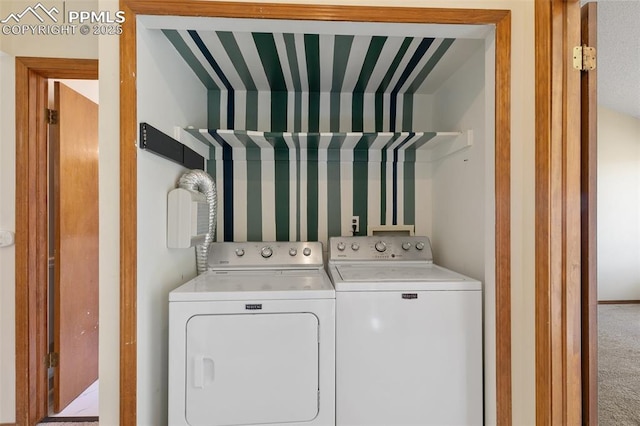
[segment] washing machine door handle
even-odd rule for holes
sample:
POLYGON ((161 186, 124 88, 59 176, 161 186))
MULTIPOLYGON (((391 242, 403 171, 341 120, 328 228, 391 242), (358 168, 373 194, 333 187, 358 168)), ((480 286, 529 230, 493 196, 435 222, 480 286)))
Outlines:
POLYGON ((193 386, 196 388, 203 389, 205 386, 205 374, 206 376, 205 367, 205 363, 210 363, 211 367, 210 370, 210 381, 212 382, 215 376, 214 371, 215 373, 214 365, 215 367, 214 359, 208 355, 199 354, 194 356, 193 382, 193 386))

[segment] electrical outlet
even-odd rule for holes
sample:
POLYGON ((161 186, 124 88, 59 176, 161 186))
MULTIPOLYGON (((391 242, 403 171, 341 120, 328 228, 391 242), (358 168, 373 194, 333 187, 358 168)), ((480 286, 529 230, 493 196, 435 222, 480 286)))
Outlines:
POLYGON ((351 225, 351 229, 357 234, 359 231, 359 216, 352 216, 351 225), (354 231, 354 227, 355 225, 355 229, 354 231))

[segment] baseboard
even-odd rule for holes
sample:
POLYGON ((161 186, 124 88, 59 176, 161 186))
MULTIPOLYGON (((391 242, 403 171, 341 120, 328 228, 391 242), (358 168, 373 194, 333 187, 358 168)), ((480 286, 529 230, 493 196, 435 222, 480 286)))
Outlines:
POLYGON ((40 422, 41 424, 60 423, 69 423, 74 422, 72 423, 85 422, 99 422, 99 416, 87 416, 85 417, 46 417, 40 422))
POLYGON ((598 304, 640 304, 640 300, 606 300, 604 301, 598 301, 598 304))

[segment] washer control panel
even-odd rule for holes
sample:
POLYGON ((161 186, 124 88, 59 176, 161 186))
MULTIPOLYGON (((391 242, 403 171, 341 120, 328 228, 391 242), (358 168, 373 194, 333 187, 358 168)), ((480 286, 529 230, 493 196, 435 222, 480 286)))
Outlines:
POLYGON ((329 261, 339 261, 343 260, 350 261, 384 260, 395 261, 425 261, 432 262, 433 260, 431 245, 428 237, 420 236, 404 236, 396 235, 390 236, 379 235, 375 236, 361 236, 331 237, 329 243, 329 261))
POLYGON ((297 267, 304 266, 323 267, 323 251, 321 242, 217 242, 211 244, 208 259, 208 266, 213 269, 242 267, 240 268, 287 267, 297 267))

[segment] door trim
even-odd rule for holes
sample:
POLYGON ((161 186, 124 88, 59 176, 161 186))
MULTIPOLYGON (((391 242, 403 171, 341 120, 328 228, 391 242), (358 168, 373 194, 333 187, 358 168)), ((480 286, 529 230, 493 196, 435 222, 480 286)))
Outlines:
POLYGON ((290 4, 250 3, 237 3, 210 1, 159 2, 151 0, 120 0, 120 8, 127 17, 120 40, 120 248, 120 367, 120 424, 124 426, 136 425, 137 353, 136 327, 137 301, 137 179, 136 146, 130 142, 138 140, 136 106, 136 14, 225 17, 238 18, 380 22, 452 24, 494 24, 496 28, 495 146, 495 190, 496 322, 496 365, 497 420, 499 425, 510 425, 512 421, 511 368, 511 281, 510 162, 511 40, 511 14, 510 10, 468 9, 443 9, 404 7, 335 6, 290 4))
POLYGON ((48 171, 47 156, 47 128, 43 111, 48 107, 47 78, 98 80, 98 60, 25 57, 15 57, 16 103, 16 222, 15 301, 16 347, 16 425, 34 425, 48 414, 48 394, 47 371, 44 364, 44 357, 48 351, 47 342, 48 255, 47 188, 48 171))
POLYGON ((582 424, 581 351, 581 266, 580 119, 580 71, 573 69, 571 52, 572 46, 580 45, 580 4, 578 0, 535 0, 536 108, 536 215, 535 219, 536 239, 535 257, 536 291, 536 423, 542 425, 570 424, 582 424))
MULTIPOLYGON (((582 204, 581 245, 582 335, 582 390, 583 406, 582 411, 583 419, 582 424, 597 426, 598 422, 598 375, 597 354, 598 350, 597 311, 598 307, 597 288, 597 127, 597 70, 581 73, 581 182, 582 204)), ((581 44, 597 48, 597 2, 591 2, 581 6, 581 44)))

